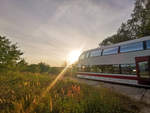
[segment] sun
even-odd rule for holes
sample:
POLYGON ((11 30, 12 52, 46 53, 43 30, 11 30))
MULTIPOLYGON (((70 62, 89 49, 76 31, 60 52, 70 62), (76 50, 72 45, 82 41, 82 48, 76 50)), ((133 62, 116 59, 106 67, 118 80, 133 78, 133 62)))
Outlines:
POLYGON ((81 51, 79 50, 74 50, 70 52, 68 56, 67 61, 70 65, 71 64, 75 63, 78 59, 81 53, 81 51))

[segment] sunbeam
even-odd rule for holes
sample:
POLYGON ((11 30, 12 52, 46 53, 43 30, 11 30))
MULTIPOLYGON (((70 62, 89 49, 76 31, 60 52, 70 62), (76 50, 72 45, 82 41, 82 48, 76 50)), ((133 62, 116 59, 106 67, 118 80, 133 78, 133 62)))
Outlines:
POLYGON ((42 94, 38 97, 41 97, 37 99, 37 98, 34 99, 28 108, 29 109, 26 109, 25 113, 32 113, 32 112, 36 106, 41 100, 43 98, 43 96, 44 98, 48 91, 49 91, 53 88, 58 80, 62 77, 63 77, 63 76, 67 70, 70 66, 71 65, 67 65, 58 75, 53 82, 49 84, 45 91, 41 93, 42 94))

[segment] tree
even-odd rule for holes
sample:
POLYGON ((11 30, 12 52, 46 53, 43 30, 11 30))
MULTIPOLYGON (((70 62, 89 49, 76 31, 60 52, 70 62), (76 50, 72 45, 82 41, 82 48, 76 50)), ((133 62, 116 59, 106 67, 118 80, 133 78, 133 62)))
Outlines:
POLYGON ((49 72, 50 70, 50 66, 46 64, 41 62, 41 63, 38 64, 40 71, 40 73, 49 72))
POLYGON ((12 42, 8 39, 5 37, 0 36, 0 69, 12 68, 13 67, 19 62, 21 58, 20 57, 23 53, 19 50, 16 44, 12 44, 12 42))
POLYGON ((134 38, 143 36, 142 33, 143 35, 143 30, 142 29, 144 28, 145 24, 145 6, 143 2, 146 0, 136 0, 134 9, 132 14, 131 15, 132 18, 130 23, 132 28, 133 29, 131 29, 133 33, 135 36, 136 37, 134 38))
POLYGON ((99 44, 100 46, 113 44, 125 41, 139 38, 150 35, 150 0, 136 0, 134 9, 131 15, 131 19, 128 19, 126 23, 122 23, 122 24, 118 30, 116 34, 113 35, 108 37, 99 44))
POLYGON ((17 64, 16 68, 17 67, 16 69, 22 72, 25 72, 26 71, 28 67, 28 63, 23 59, 21 59, 17 64))
POLYGON ((114 44, 125 41, 130 40, 132 39, 131 34, 131 30, 130 32, 128 24, 124 23, 123 22, 121 26, 118 30, 117 33, 109 37, 102 41, 103 42, 99 44, 102 45, 109 45, 114 44))
POLYGON ((143 29, 142 27, 142 32, 143 36, 145 36, 150 35, 150 0, 144 0, 145 2, 144 1, 145 7, 144 11, 145 9, 144 18, 145 16, 144 20, 145 18, 143 29))

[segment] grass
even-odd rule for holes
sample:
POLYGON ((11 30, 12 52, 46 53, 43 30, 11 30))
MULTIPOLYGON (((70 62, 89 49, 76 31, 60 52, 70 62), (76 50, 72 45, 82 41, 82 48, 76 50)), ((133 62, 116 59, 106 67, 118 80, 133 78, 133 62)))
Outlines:
POLYGON ((63 80, 59 81, 51 91, 47 93, 45 97, 38 103, 37 102, 33 100, 41 98, 40 97, 40 95, 46 88, 51 81, 54 80, 55 76, 45 74, 31 73, 9 72, 4 74, 0 74, 0 112, 3 113, 25 113, 26 109, 30 106, 30 104, 35 102, 36 104, 36 105, 33 110, 33 113, 137 113, 141 110, 140 109, 138 104, 127 97, 116 93, 107 89, 103 88, 95 88, 91 86, 83 84, 80 84, 76 82, 69 80, 63 80))

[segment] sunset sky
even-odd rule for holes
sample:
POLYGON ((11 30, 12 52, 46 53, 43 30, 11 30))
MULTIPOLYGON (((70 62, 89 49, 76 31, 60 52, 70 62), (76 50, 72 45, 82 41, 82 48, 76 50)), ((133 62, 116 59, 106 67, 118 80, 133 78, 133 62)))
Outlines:
POLYGON ((133 9, 134 4, 134 0, 0 0, 0 36, 7 36, 13 43, 17 42, 19 47, 24 53, 23 57, 30 63, 35 63, 44 62, 49 64, 52 66, 60 66, 66 60, 68 53, 73 50, 77 50, 81 48, 84 50, 93 48, 97 47, 100 42, 107 37, 115 33, 121 24, 121 23, 126 21, 130 16, 133 9))

